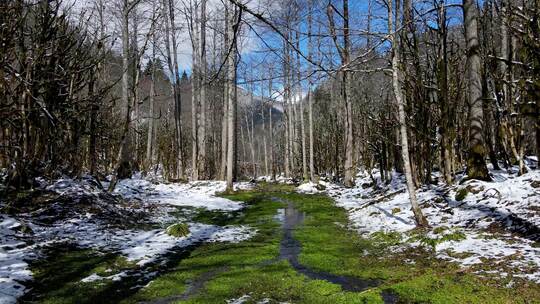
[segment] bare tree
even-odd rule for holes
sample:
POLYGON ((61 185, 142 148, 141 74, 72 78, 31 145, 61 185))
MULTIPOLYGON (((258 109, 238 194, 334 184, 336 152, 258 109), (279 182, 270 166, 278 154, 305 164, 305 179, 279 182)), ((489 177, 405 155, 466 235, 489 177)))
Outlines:
MULTIPOLYGON (((346 187, 350 187, 354 186, 354 181, 355 171, 353 157, 354 150, 353 137, 352 104, 351 95, 350 72, 346 70, 339 71, 341 75, 342 95, 345 113, 345 160, 344 169, 345 173, 344 178, 344 184, 346 187)), ((343 0, 343 12, 339 14, 343 20, 343 45, 338 40, 338 36, 334 19, 334 12, 337 11, 330 1, 327 7, 327 13, 331 35, 341 60, 342 67, 348 67, 350 60, 349 8, 348 0, 343 0)))
POLYGON ((236 109, 237 99, 236 89, 237 91, 236 82, 236 68, 237 70, 236 61, 237 54, 236 45, 236 34, 239 29, 241 17, 241 9, 238 13, 238 22, 234 20, 235 15, 232 6, 225 4, 226 8, 224 8, 230 12, 228 14, 231 19, 228 23, 227 31, 230 38, 231 42, 227 57, 227 66, 228 98, 227 117, 228 121, 227 126, 228 131, 227 154, 227 179, 226 177, 227 184, 226 191, 230 192, 234 191, 233 185, 235 169, 236 139, 236 109))
POLYGON ((176 37, 176 30, 177 28, 175 20, 176 13, 173 0, 163 0, 163 12, 165 27, 166 56, 169 72, 171 76, 171 91, 173 96, 175 129, 175 137, 173 141, 173 145, 176 149, 176 176, 181 179, 185 179, 183 150, 181 108, 180 78, 178 64, 178 57, 176 37))
POLYGON ((401 155, 403 159, 403 164, 409 198, 411 203, 417 226, 427 226, 428 224, 418 204, 412 173, 411 163, 409 155, 409 149, 407 127, 407 119, 405 111, 405 103, 403 91, 401 86, 402 78, 400 70, 400 60, 399 35, 397 35, 396 30, 400 28, 398 21, 400 18, 399 10, 396 6, 396 10, 394 13, 392 0, 387 2, 388 8, 388 36, 392 46, 392 83, 396 102, 398 109, 398 116, 400 131, 401 155), (396 24, 394 26, 393 17, 395 13, 396 24))
POLYGON ((475 0, 463 0, 463 10, 465 30, 465 36, 467 44, 467 67, 468 89, 468 99, 470 108, 469 117, 469 145, 467 165, 467 172, 468 178, 486 180, 490 179, 485 160, 486 151, 483 136, 483 113, 482 98, 481 63, 479 52, 479 42, 477 18, 477 5, 475 0))
MULTIPOLYGON (((311 64, 308 73, 308 91, 307 95, 308 99, 308 111, 309 146, 309 174, 311 182, 315 182, 314 154, 314 142, 313 119, 313 96, 312 87, 313 85, 311 71, 311 64)), ((312 34, 313 4, 313 0, 309 0, 308 9, 309 9, 308 16, 308 56, 309 60, 312 60, 313 47, 312 34)))
POLYGON ((207 71, 206 48, 206 33, 207 11, 206 13, 207 0, 201 0, 199 21, 200 25, 199 30, 199 86, 199 100, 200 104, 198 108, 199 109, 198 118, 198 138, 197 143, 199 146, 197 150, 198 154, 197 161, 197 168, 199 172, 198 176, 207 179, 207 168, 205 167, 207 163, 206 156, 206 113, 207 83, 206 75, 207 71))
POLYGON ((122 104, 126 105, 126 111, 125 120, 122 132, 121 140, 114 172, 113 180, 111 182, 108 190, 112 192, 116 185, 117 180, 131 176, 132 170, 132 155, 129 147, 130 143, 130 139, 129 132, 131 124, 132 107, 132 103, 129 97, 129 64, 130 52, 129 29, 129 20, 130 14, 135 7, 139 4, 141 0, 137 0, 131 1, 127 0, 123 0, 121 10, 121 20, 122 28, 121 27, 122 46, 122 104))

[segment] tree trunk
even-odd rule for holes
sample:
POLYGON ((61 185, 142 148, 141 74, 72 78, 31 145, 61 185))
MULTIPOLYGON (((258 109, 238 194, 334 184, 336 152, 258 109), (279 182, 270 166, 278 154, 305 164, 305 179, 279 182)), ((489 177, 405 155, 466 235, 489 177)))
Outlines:
MULTIPOLYGON (((233 184, 235 172, 236 134, 236 98, 237 96, 235 91, 236 81, 236 41, 232 41, 232 50, 227 59, 227 70, 228 78, 227 76, 228 86, 228 110, 227 114, 228 120, 228 125, 227 127, 228 131, 227 154, 227 181, 226 192, 234 192, 233 184)), ((234 28, 231 21, 226 30, 229 36, 234 40, 234 28)), ((233 17, 234 15, 231 11, 229 16, 233 17)), ((230 7, 226 4, 227 11, 230 7)))
MULTIPOLYGON (((96 174, 96 166, 97 160, 96 162, 97 157, 96 152, 96 134, 97 116, 98 110, 97 101, 92 97, 92 102, 90 116, 90 122, 89 131, 90 135, 89 140, 89 150, 88 148, 90 175, 93 176, 96 174)), ((88 85, 88 93, 90 97, 94 95, 94 90, 95 82, 93 78, 88 85)))
POLYGON ((288 45, 286 41, 282 42, 285 46, 284 75, 284 93, 283 108, 285 132, 285 140, 284 161, 284 165, 285 177, 291 177, 291 158, 290 160, 291 152, 291 121, 289 107, 290 92, 289 85, 289 50, 288 45))
POLYGON ((112 192, 116 185, 118 179, 129 177, 131 174, 131 156, 129 146, 129 132, 131 116, 131 103, 129 99, 129 20, 129 4, 127 0, 124 0, 122 12, 122 80, 121 84, 122 98, 122 104, 126 105, 126 112, 124 124, 122 132, 119 151, 118 150, 117 162, 115 166, 113 178, 110 183, 108 191, 112 192))
POLYGON ((176 176, 181 179, 185 179, 184 168, 183 153, 182 134, 181 111, 181 102, 180 81, 178 65, 177 50, 175 30, 175 17, 174 4, 173 0, 163 0, 164 15, 169 17, 165 24, 166 35, 165 39, 167 51, 167 58, 170 72, 173 78, 171 81, 171 88, 174 99, 175 138, 175 142, 177 149, 176 176), (166 10, 168 7, 168 13, 166 10))
POLYGON ((227 158, 228 128, 227 130, 228 122, 228 92, 229 88, 227 87, 230 85, 227 81, 224 85, 223 104, 223 116, 222 120, 221 141, 221 154, 220 177, 221 181, 226 179, 227 158))
POLYGON ((200 27, 199 32, 200 36, 199 41, 200 45, 199 52, 200 57, 199 66, 199 98, 200 106, 199 110, 198 135, 198 158, 197 165, 199 172, 198 176, 204 179, 208 178, 206 164, 206 118, 206 74, 207 70, 206 49, 206 4, 207 0, 201 0, 200 23, 200 27))
POLYGON ((138 79, 140 72, 139 58, 138 39, 138 23, 139 23, 137 11, 135 7, 132 12, 133 23, 132 38, 132 44, 131 42, 132 50, 132 74, 133 106, 133 117, 132 119, 134 123, 135 151, 135 156, 134 163, 137 169, 139 164, 140 148, 141 144, 140 135, 140 115, 138 97, 139 99, 138 83, 138 79))
MULTIPOLYGON (((309 133, 309 174, 311 182, 315 182, 314 155, 314 143, 313 120, 313 103, 312 88, 313 84, 311 74, 311 67, 308 71, 308 111, 309 127, 308 125, 309 133)), ((308 58, 311 62, 312 58, 313 46, 311 31, 312 33, 312 20, 313 0, 309 0, 308 29, 308 58)))
POLYGON ((467 43, 467 66, 468 88, 468 99, 470 107, 469 120, 469 143, 467 165, 467 174, 469 179, 491 180, 485 161, 486 150, 483 135, 483 118, 482 95, 482 85, 480 72, 481 68, 481 59, 479 55, 479 41, 477 20, 476 3, 474 0, 463 0, 463 9, 466 41, 467 43))
POLYGON ((199 60, 200 58, 199 54, 200 50, 199 38, 199 21, 197 8, 193 9, 191 18, 195 18, 195 20, 191 20, 191 31, 192 47, 193 51, 192 56, 192 65, 191 88, 192 96, 191 103, 192 141, 192 169, 191 176, 192 180, 199 180, 199 165, 198 161, 199 151, 199 139, 198 132, 199 108, 200 96, 199 92, 200 78, 199 60))
POLYGON ((148 130, 146 156, 146 166, 147 170, 151 170, 155 164, 154 163, 155 160, 153 158, 154 155, 153 150, 157 148, 154 147, 155 119, 155 77, 156 55, 156 37, 155 32, 152 35, 152 62, 150 78, 151 78, 150 86, 149 107, 148 130))
POLYGON ((452 124, 450 114, 450 105, 448 95, 448 69, 447 46, 446 9, 442 3, 439 9, 438 20, 439 26, 438 30, 439 40, 439 51, 437 65, 437 79, 439 91, 438 92, 438 99, 441 106, 441 125, 440 132, 441 136, 442 164, 442 172, 446 184, 451 184, 453 179, 451 167, 452 159, 451 151, 452 147, 452 135, 453 131, 451 126, 452 124))
MULTIPOLYGON (((228 140, 228 115, 229 93, 229 87, 231 83, 228 78, 229 74, 228 67, 228 58, 224 58, 227 63, 224 67, 224 72, 225 76, 223 98, 223 108, 221 148, 221 157, 220 176, 222 180, 226 180, 227 174, 227 164, 228 146, 227 148, 228 140)), ((225 56, 230 55, 227 48, 229 47, 230 43, 229 30, 230 14, 227 3, 225 5, 225 9, 224 36, 225 56)))
MULTIPOLYGON (((302 165, 302 178, 305 183, 309 180, 307 159, 306 136, 305 131, 304 108, 304 104, 302 95, 301 64, 300 57, 299 53, 296 53, 297 80, 298 84, 298 102, 300 121, 300 139, 301 143, 302 165)), ((296 33, 296 40, 297 48, 300 49, 300 35, 298 30, 296 33)))
MULTIPOLYGON (((401 85, 400 66, 399 39, 395 32, 395 29, 400 28, 398 23, 399 17, 396 18, 396 27, 393 26, 393 8, 392 1, 388 1, 388 26, 390 41, 392 45, 392 83, 395 97, 398 109, 398 115, 400 134, 401 148, 401 153, 403 161, 403 165, 409 197, 417 226, 422 227, 427 226, 428 223, 421 210, 418 204, 414 182, 413 180, 411 164, 409 154, 407 127, 407 119, 405 111, 405 103, 404 96, 401 85)), ((396 8, 396 16, 399 16, 398 12, 398 8, 396 8)))
MULTIPOLYGON (((344 140, 345 146, 344 177, 343 183, 347 187, 353 187, 355 182, 354 179, 355 172, 354 163, 354 152, 352 110, 350 75, 350 73, 346 68, 340 72, 341 78, 342 96, 345 120, 344 140)), ((343 47, 339 43, 333 15, 334 13, 334 8, 329 4, 327 8, 327 15, 329 22, 331 35, 337 50, 340 56, 342 66, 347 66, 350 61, 350 46, 349 23, 349 11, 348 0, 343 0, 343 14, 341 15, 343 20, 343 47)))
POLYGON ((265 103, 263 99, 263 102, 261 106, 262 127, 263 147, 264 167, 265 176, 269 175, 268 157, 267 148, 267 132, 265 119, 266 101, 265 103))
POLYGON ((272 81, 273 73, 271 73, 269 78, 269 100, 270 104, 269 109, 269 140, 270 144, 269 151, 270 160, 271 180, 275 180, 276 174, 275 164, 274 157, 274 152, 273 148, 274 146, 274 142, 273 131, 274 133, 273 124, 273 119, 272 115, 273 105, 272 94, 273 86, 272 81))

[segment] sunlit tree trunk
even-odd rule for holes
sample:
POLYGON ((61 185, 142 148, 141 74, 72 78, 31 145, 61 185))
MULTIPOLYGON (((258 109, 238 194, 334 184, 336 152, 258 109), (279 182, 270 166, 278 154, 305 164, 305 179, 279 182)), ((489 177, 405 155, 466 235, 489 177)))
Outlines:
MULTIPOLYGON (((309 133, 309 174, 311 182, 315 182, 314 155, 314 143, 313 120, 313 103, 312 88, 313 84, 311 74, 311 64, 308 73, 308 119, 309 127, 308 125, 309 133)), ((313 45, 312 38, 312 28, 313 0, 309 0, 308 27, 308 59, 312 60, 313 45)))
POLYGON ((206 97, 207 93, 206 76, 207 69, 206 50, 206 5, 207 0, 201 0, 200 16, 199 43, 200 44, 199 51, 200 58, 199 65, 199 100, 200 104, 198 126, 198 140, 197 142, 199 146, 198 151, 198 158, 197 165, 199 172, 198 176, 204 179, 207 179, 206 156, 206 97))
POLYGON ((486 150, 483 135, 483 119, 482 92, 482 86, 480 70, 481 70, 481 59, 479 53, 479 40, 477 20, 477 12, 476 1, 472 0, 463 0, 463 8, 465 31, 465 36, 467 44, 467 62, 468 94, 468 99, 470 107, 469 120, 469 143, 467 165, 467 172, 468 178, 486 180, 490 180, 489 175, 485 161, 486 150))
POLYGON ((418 204, 414 182, 409 154, 409 149, 407 129, 407 119, 405 109, 405 103, 403 91, 401 85, 400 60, 399 37, 395 32, 395 29, 399 29, 400 27, 398 22, 400 18, 399 9, 396 7, 396 24, 394 28, 393 19, 394 14, 392 1, 388 1, 388 23, 389 39, 392 45, 392 84, 398 110, 398 116, 400 133, 401 153, 403 161, 403 165, 409 197, 417 226, 427 226, 428 223, 421 210, 418 204))
MULTIPOLYGON (((227 59, 227 70, 228 78, 227 76, 228 86, 228 109, 227 113, 228 121, 227 127, 228 131, 227 154, 227 181, 226 192, 233 192, 233 184, 235 171, 236 135, 236 81, 236 42, 233 37, 234 35, 234 27, 230 21, 226 30, 233 41, 232 42, 232 50, 227 59)), ((230 13, 230 17, 234 16, 231 10, 230 13)), ((227 8, 228 10, 228 4, 226 4, 227 8)))

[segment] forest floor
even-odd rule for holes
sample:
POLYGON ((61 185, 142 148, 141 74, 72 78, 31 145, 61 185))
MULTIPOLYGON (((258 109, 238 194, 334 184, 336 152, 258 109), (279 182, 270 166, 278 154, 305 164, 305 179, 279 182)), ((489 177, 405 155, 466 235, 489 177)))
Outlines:
MULTIPOLYGON (((540 285, 538 281, 538 241, 532 227, 537 226, 537 213, 522 210, 523 205, 500 216, 496 203, 480 193, 494 191, 476 181, 444 189, 438 186, 419 190, 423 207, 433 227, 428 231, 416 230, 409 217, 406 194, 402 192, 398 175, 390 185, 381 186, 360 175, 357 188, 345 189, 330 183, 295 186, 283 184, 239 183, 235 194, 219 195, 225 188, 223 182, 196 182, 185 184, 168 184, 157 179, 137 177, 120 182, 114 194, 107 194, 91 177, 79 180, 63 179, 47 183, 0 203, 0 303, 27 302, 52 303, 540 303, 540 285), (465 211, 461 202, 472 204, 474 200, 491 208, 480 216, 465 211), (491 258, 467 250, 477 248, 498 253, 491 258), (455 216, 443 216, 435 211, 452 209, 455 216), (510 219, 518 224, 504 225, 510 219), (472 225, 467 216, 477 219, 472 225), (503 224, 487 226, 484 222, 503 224)), ((502 185, 519 192, 529 204, 538 206, 538 171, 518 178, 500 177, 497 200, 505 203, 510 196, 502 185)))

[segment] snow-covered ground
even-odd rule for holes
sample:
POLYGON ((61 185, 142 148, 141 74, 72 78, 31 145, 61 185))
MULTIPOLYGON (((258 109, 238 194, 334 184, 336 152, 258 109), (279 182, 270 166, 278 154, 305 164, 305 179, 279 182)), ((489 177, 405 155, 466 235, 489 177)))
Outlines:
MULTIPOLYGON (((135 198, 144 199, 154 203, 178 206, 188 206, 205 208, 209 210, 215 210, 234 211, 242 208, 242 204, 238 202, 215 196, 215 193, 225 191, 226 183, 222 181, 201 181, 182 184, 172 184, 162 183, 154 184, 147 180, 139 178, 120 180, 114 192, 126 198, 135 198)), ((253 184, 243 182, 235 184, 235 190, 242 189, 249 189, 253 184)))
MULTIPOLYGON (((68 242, 82 247, 117 252, 141 266, 153 261, 173 249, 187 246, 200 242, 240 242, 253 236, 257 232, 248 226, 227 226, 223 227, 198 223, 188 223, 190 233, 184 237, 175 237, 166 233, 167 224, 171 224, 180 220, 169 213, 179 206, 228 212, 243 209, 243 203, 218 197, 214 194, 225 190, 225 182, 204 181, 180 184, 153 183, 138 175, 133 178, 120 181, 114 192, 121 200, 116 200, 105 192, 91 179, 74 180, 67 178, 57 180, 51 183, 42 180, 38 181, 46 191, 59 201, 54 201, 39 209, 12 215, 0 214, 0 304, 15 303, 17 299, 25 293, 24 281, 31 280, 32 275, 27 262, 31 260, 40 258, 42 249, 48 245, 61 242, 68 242), (135 224, 127 227, 118 219, 123 217, 144 224, 152 224, 150 229, 137 228, 135 224)), ((119 272, 105 279, 121 280, 125 274, 119 272)), ((95 274, 82 280, 87 282, 104 279, 95 274)), ((239 183, 235 188, 240 189, 252 187, 250 183, 239 183)), ((8 202, 1 202, 0 207, 8 202)))
POLYGON ((316 193, 320 192, 318 184, 311 182, 306 182, 308 183, 304 183, 298 186, 297 189, 299 192, 309 194, 316 193))
MULTIPOLYGON (((540 224, 540 172, 535 169, 521 176, 503 171, 491 171, 494 181, 488 182, 472 180, 450 186, 441 184, 423 187, 417 191, 417 196, 423 212, 434 232, 428 233, 427 237, 438 241, 434 247, 437 256, 460 263, 464 267, 474 267, 481 269, 482 263, 487 262, 492 265, 504 265, 511 268, 513 276, 524 277, 540 283, 540 254, 538 228, 540 224), (454 233, 464 236, 456 240, 445 240, 443 236, 454 233)), ((319 185, 308 183, 299 186, 297 191, 305 193, 325 192, 336 200, 337 205, 347 210, 351 228, 366 236, 378 232, 398 232, 404 235, 403 246, 417 246, 425 244, 414 240, 411 232, 415 224, 403 176, 394 173, 392 180, 388 185, 382 184, 378 173, 375 169, 372 174, 377 181, 378 187, 374 187, 373 181, 366 172, 358 175, 355 188, 348 189, 336 184, 321 181, 319 185)), ((507 276, 507 272, 502 272, 498 275, 507 276)))
POLYGON ((25 290, 24 286, 19 282, 31 279, 31 273, 24 259, 28 257, 25 242, 20 241, 17 237, 21 225, 18 221, 4 215, 0 215, 0 304, 15 303, 17 298, 24 294, 25 290))

